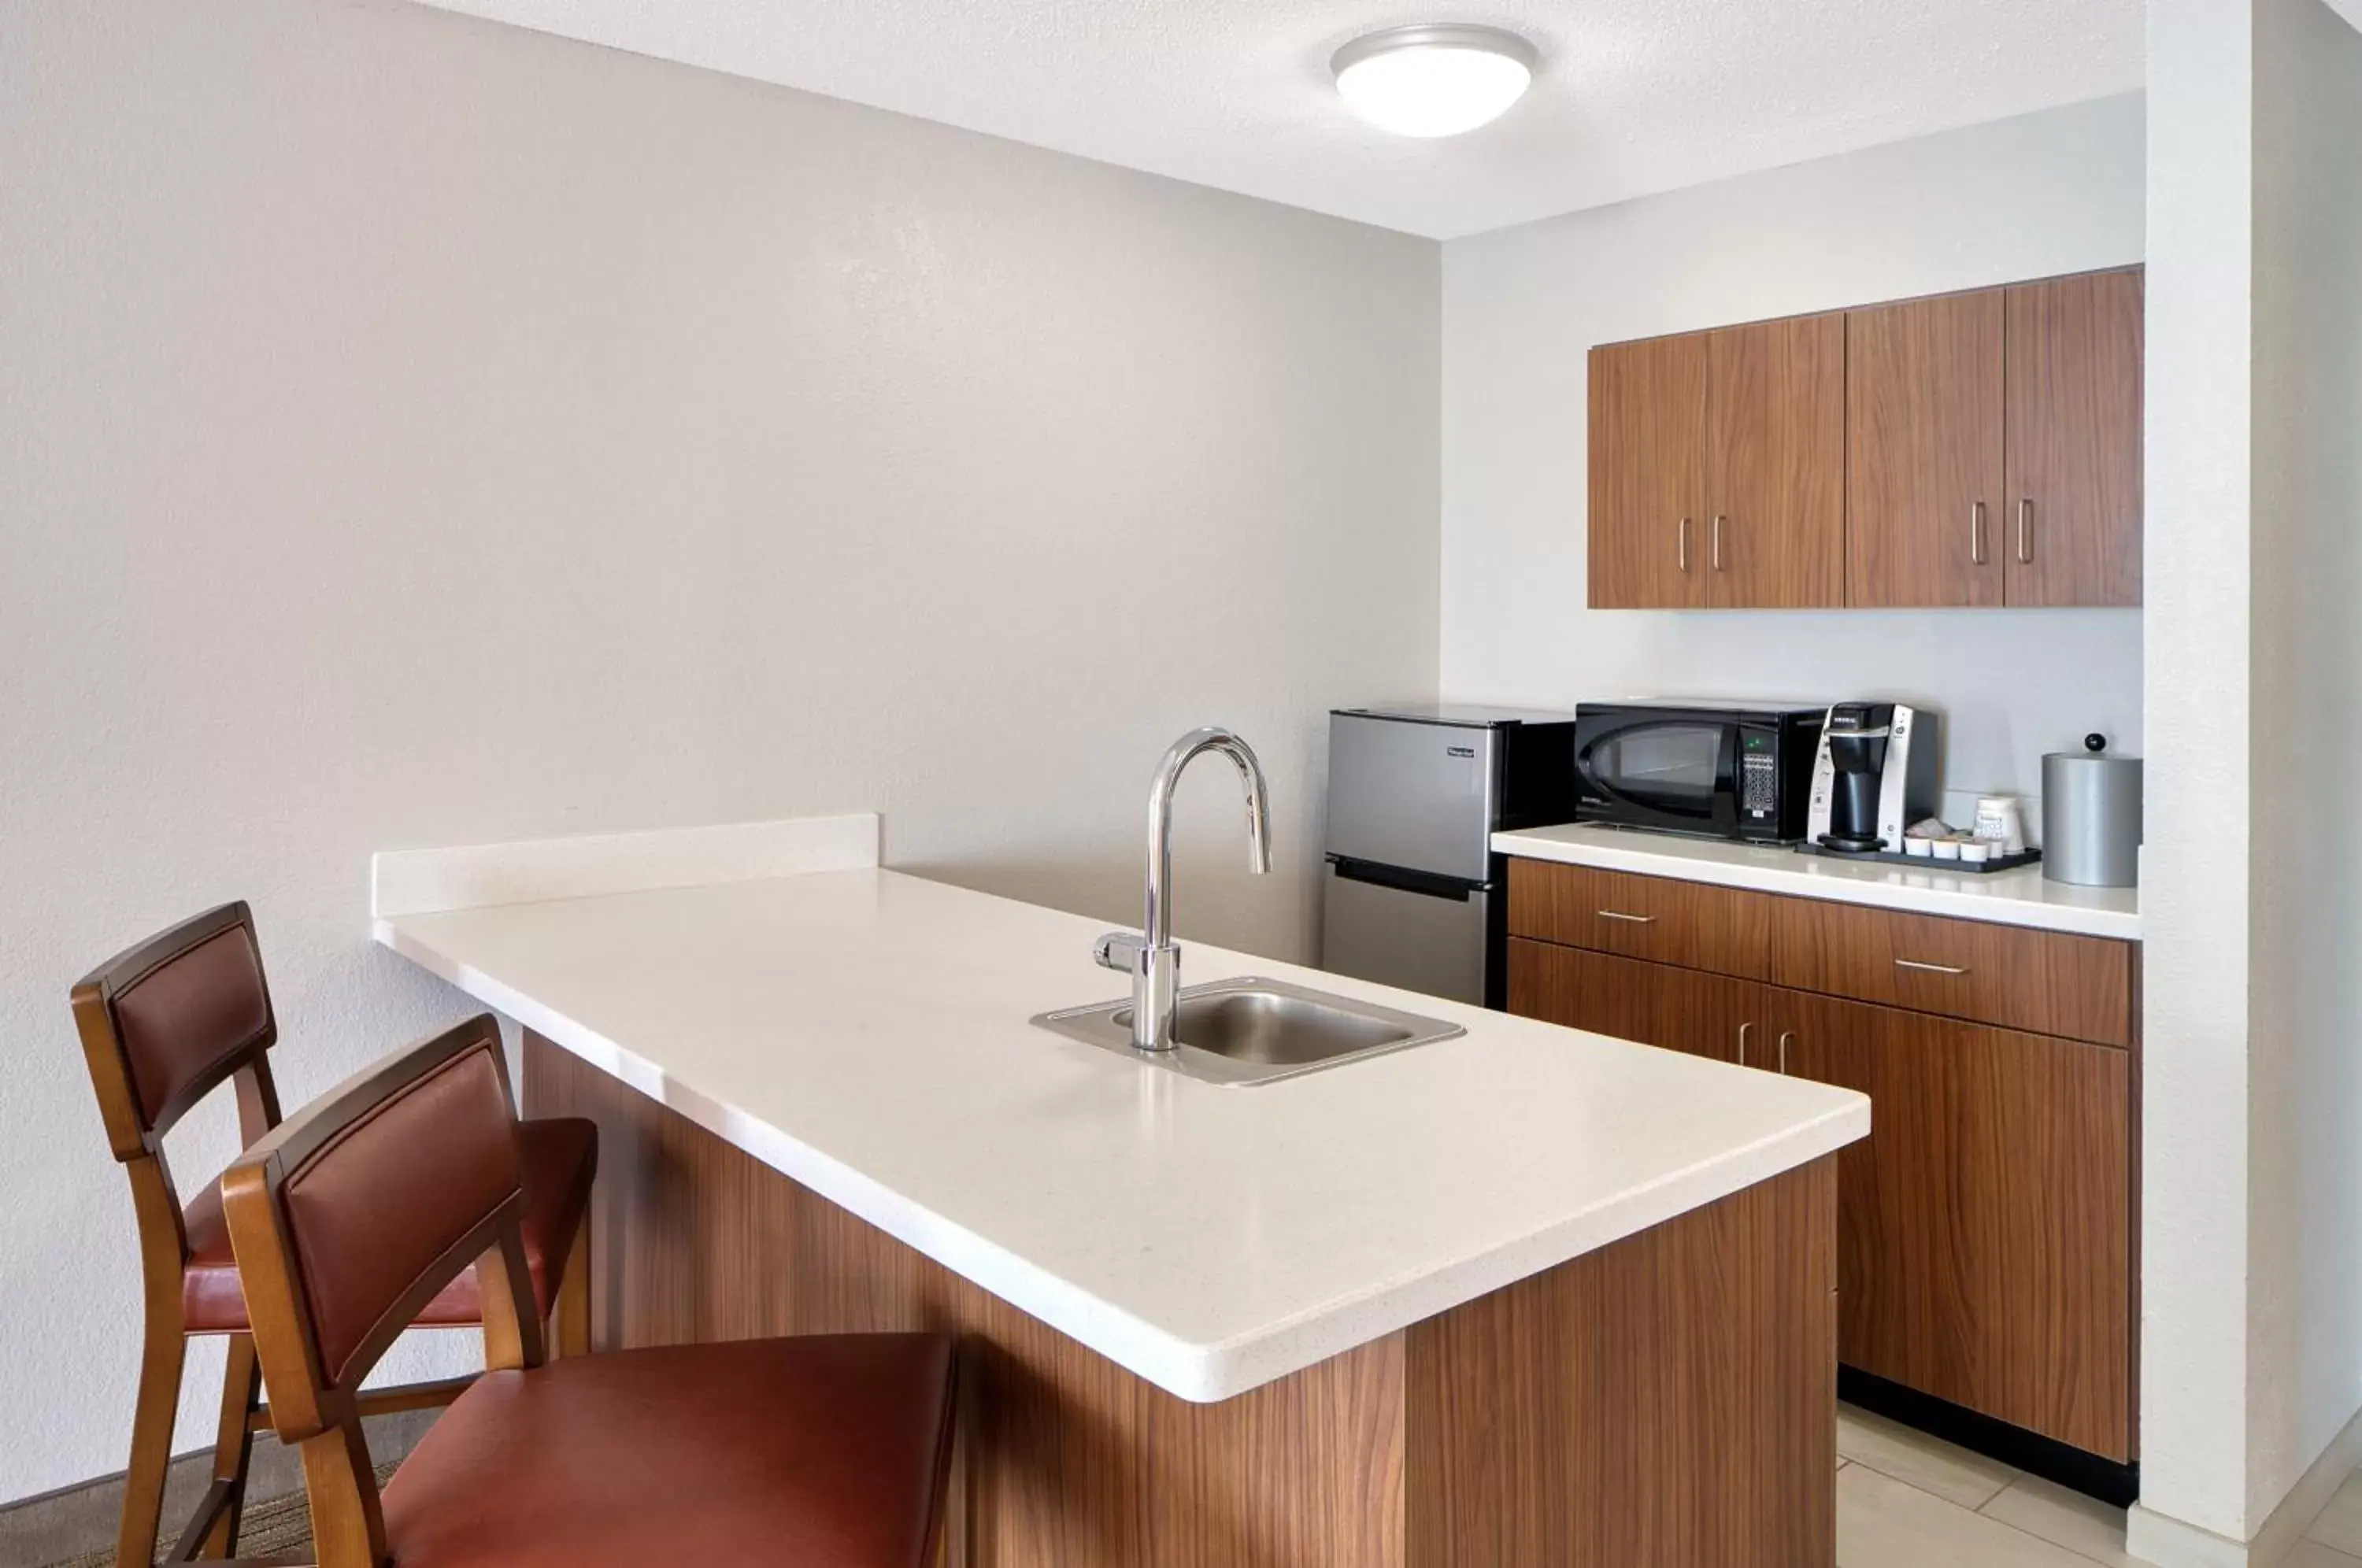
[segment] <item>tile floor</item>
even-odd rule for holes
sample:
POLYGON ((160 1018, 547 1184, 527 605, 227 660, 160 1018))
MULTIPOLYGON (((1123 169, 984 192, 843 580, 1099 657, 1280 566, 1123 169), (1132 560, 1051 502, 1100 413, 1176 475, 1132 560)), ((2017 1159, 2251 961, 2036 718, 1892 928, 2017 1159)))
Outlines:
MULTIPOLYGON (((2095 1562, 2114 1568, 2145 1568, 2143 1562, 2125 1553, 2125 1513, 1849 1406, 1839 1408, 1838 1498, 1838 1568, 2089 1568, 2095 1562)), ((2342 1488, 2285 1568, 2362 1568, 2362 1475, 2342 1488)))

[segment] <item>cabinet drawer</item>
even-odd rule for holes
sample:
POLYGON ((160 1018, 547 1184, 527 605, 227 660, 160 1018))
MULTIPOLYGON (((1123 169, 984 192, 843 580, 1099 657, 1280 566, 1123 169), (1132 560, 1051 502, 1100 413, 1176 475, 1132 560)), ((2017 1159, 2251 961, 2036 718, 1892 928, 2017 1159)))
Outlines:
POLYGON ((1779 986, 2115 1046, 2129 1046, 2132 1036, 2132 944, 2117 941, 1936 916, 1902 913, 1825 900, 1782 897, 1772 900, 1770 979, 1779 986))
POLYGON ((1508 931, 1514 935, 1754 979, 1766 977, 1770 957, 1771 895, 1664 878, 1628 874, 1549 862, 1518 859, 1510 867, 1508 931))

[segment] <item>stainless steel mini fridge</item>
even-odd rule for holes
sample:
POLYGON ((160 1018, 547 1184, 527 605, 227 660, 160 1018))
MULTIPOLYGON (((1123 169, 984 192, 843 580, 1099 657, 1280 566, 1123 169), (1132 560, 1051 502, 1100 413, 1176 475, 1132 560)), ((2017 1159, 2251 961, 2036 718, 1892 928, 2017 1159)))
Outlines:
POLYGON ((1493 831, 1573 820, 1573 716, 1447 704, 1331 712, 1321 967, 1424 993, 1497 1008, 1506 1006, 1506 862, 1490 850, 1493 831))

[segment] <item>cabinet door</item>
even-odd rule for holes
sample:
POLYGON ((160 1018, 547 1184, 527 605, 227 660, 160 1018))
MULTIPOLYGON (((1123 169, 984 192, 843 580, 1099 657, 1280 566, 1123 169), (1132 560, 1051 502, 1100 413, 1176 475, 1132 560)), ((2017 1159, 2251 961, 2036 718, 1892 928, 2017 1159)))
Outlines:
POLYGON ((1708 336, 1708 378, 1711 423, 1705 549, 1709 603, 1734 607, 1837 606, 1844 602, 1845 474, 1845 317, 1841 312, 1716 330, 1708 336))
POLYGON ((1772 1066, 1762 1019, 1767 988, 1752 982, 1514 937, 1508 944, 1510 1013, 1724 1061, 1766 1067, 1772 1066))
POLYGON ((1786 991, 1773 991, 1767 1021, 1790 1073, 1863 1091, 1872 1101, 1872 1133, 1839 1154, 1839 1358, 1848 1364, 2121 1462, 2130 1460, 2129 1093, 2127 1052, 1786 991))
POLYGON ((1707 437, 1707 352, 1705 333, 1593 348, 1589 363, 1589 432, 1588 602, 1592 608, 1687 607, 1705 603, 1705 497, 1707 437))
POLYGON ((2143 273, 2135 269, 2015 285, 2006 291, 2008 518, 2005 565, 2007 601, 2012 605, 2138 605, 2141 602, 2143 484, 2143 273))
POLYGON ((2003 602, 2003 291, 1991 290, 1848 312, 1848 602, 1857 606, 1998 605, 2003 602))

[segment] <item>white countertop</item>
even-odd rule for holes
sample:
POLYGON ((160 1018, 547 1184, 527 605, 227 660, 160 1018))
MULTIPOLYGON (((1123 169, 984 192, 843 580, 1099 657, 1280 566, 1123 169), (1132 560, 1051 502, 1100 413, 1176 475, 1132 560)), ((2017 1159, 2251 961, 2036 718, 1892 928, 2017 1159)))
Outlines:
POLYGON ((1971 874, 1887 862, 1860 862, 1805 855, 1788 847, 1683 836, 1595 824, 1566 825, 1494 834, 1491 846, 1498 854, 1932 914, 2127 940, 2140 939, 2137 889, 2083 888, 2046 880, 2038 864, 1997 873, 1971 874))
POLYGON ((489 878, 480 863, 448 875, 381 856, 376 939, 1122 1366, 1187 1399, 1232 1397, 1827 1154, 1868 1132, 1869 1102, 1852 1092, 1590 1035, 1194 944, 1186 944, 1185 982, 1258 973, 1462 1023, 1465 1036, 1258 1087, 1211 1086, 1030 1026, 1032 1014, 1117 997, 1123 984, 1088 956, 1105 922, 869 867, 468 908, 442 908, 489 878))

